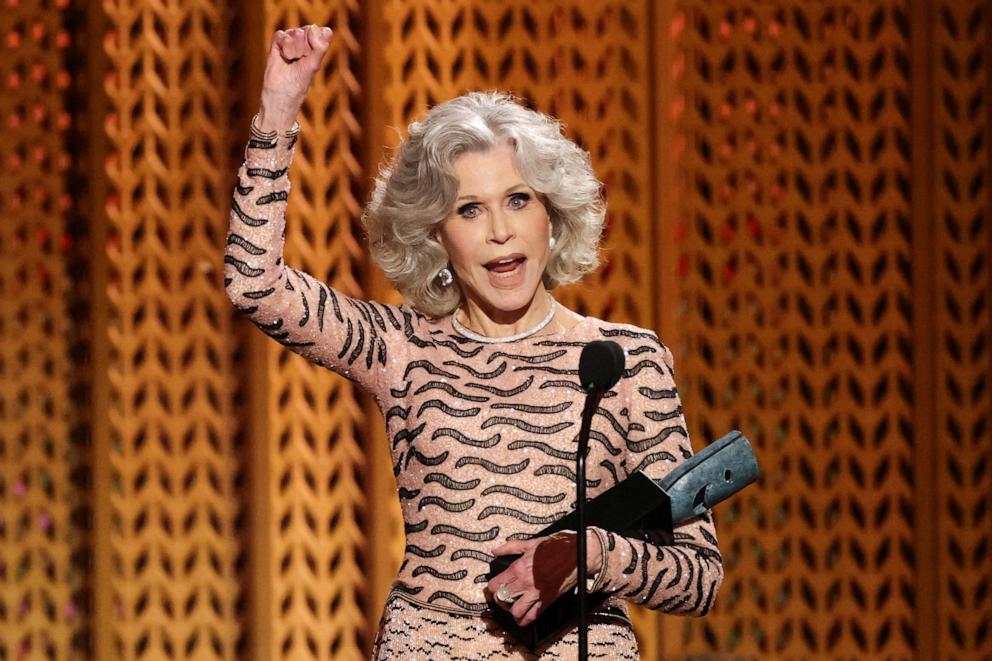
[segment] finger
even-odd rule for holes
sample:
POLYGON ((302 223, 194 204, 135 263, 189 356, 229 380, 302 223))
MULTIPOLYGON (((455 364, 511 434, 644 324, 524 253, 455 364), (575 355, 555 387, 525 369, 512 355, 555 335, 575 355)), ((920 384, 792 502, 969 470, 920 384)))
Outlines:
POLYGON ((309 51, 309 46, 306 40, 306 32, 301 28, 293 28, 287 31, 287 39, 284 46, 284 54, 290 59, 295 60, 305 56, 309 51))
POLYGON ((515 594, 514 586, 517 582, 516 577, 508 571, 504 571, 488 581, 486 585, 486 589, 496 602, 503 603, 501 599, 495 598, 501 587, 506 586, 512 596, 515 594))
POLYGON ((510 612, 514 605, 514 601, 507 602, 500 599, 495 596, 495 593, 492 593, 491 596, 494 603, 500 608, 508 612, 510 612))
POLYGON ((274 46, 284 60, 293 60, 296 56, 294 51, 292 31, 288 31, 280 30, 275 33, 273 40, 274 46))
POLYGON ((310 54, 311 50, 312 50, 309 41, 309 32, 312 27, 308 25, 297 28, 294 28, 294 38, 296 46, 299 50, 300 55, 304 57, 310 54))
POLYGON ((321 27, 314 25, 308 26, 307 36, 310 47, 316 52, 323 53, 328 48, 332 33, 331 28, 327 27, 321 27))
POLYGON ((285 31, 279 30, 273 34, 272 42, 270 52, 277 53, 284 58, 286 57, 285 52, 286 45, 289 39, 288 35, 285 31))
POLYGON ((533 607, 539 600, 539 596, 532 593, 525 593, 513 603, 512 608, 509 609, 512 616, 519 623, 524 616, 530 612, 533 607))
POLYGON ((310 40, 309 33, 314 26, 311 25, 300 28, 301 35, 300 36, 300 47, 304 57, 309 56, 313 50, 310 40))
POLYGON ((527 626, 536 620, 543 610, 543 603, 538 599, 533 604, 529 610, 520 618, 516 619, 520 626, 527 626))
POLYGON ((491 553, 496 556, 516 554, 523 554, 535 543, 531 540, 511 540, 491 550, 491 553))

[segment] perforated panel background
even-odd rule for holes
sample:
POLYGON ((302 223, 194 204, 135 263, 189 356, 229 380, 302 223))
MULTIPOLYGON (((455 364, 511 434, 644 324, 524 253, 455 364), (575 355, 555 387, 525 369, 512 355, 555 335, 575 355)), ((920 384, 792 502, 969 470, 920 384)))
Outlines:
POLYGON ((676 354, 676 372, 696 449, 734 427, 750 436, 764 471, 762 482, 716 510, 727 576, 714 613, 691 620, 634 612, 643 658, 988 658, 992 639, 992 383, 992 146, 992 4, 988 0, 851 2, 650 0, 524 2, 520 0, 223 1, 26 3, 10 0, 0 12, 0 164, 0 501, 0 659, 357 659, 367 657, 381 608, 404 545, 379 412, 352 384, 285 351, 232 310, 220 276, 229 204, 273 29, 300 24, 331 24, 337 36, 303 110, 288 213, 286 262, 354 296, 398 300, 368 260, 358 219, 378 162, 429 106, 471 89, 503 89, 562 120, 568 133, 590 152, 610 206, 601 271, 558 297, 581 313, 657 328, 676 354))
POLYGON ((992 5, 986 2, 941 2, 934 8, 932 20, 935 58, 933 112, 933 170, 934 188, 932 229, 934 305, 925 312, 934 316, 934 418, 937 543, 937 644, 943 656, 960 659, 989 654, 992 643, 992 502, 992 332, 992 168, 989 118, 992 114, 992 57, 988 41, 992 28, 992 5))
POLYGON ((66 185, 71 156, 67 147, 70 120, 64 100, 72 81, 64 60, 71 39, 64 26, 65 8, 54 3, 24 6, 12 2, 0 15, 0 89, 0 125, 3 135, 0 146, 0 262, 0 508, 0 658, 73 658, 85 629, 81 598, 85 580, 72 558, 81 532, 75 512, 82 500, 70 479, 79 457, 71 436, 74 412, 69 400, 72 372, 69 255, 73 245, 65 217, 76 201, 66 185))
POLYGON ((127 659, 236 659, 243 634, 239 564, 245 551, 240 535, 243 518, 238 482, 244 468, 236 446, 230 305, 223 293, 217 255, 223 248, 222 218, 228 209, 233 166, 229 133, 217 129, 229 125, 233 114, 232 67, 237 67, 229 8, 191 3, 160 5, 125 1, 107 6, 104 45, 107 60, 106 93, 106 251, 106 326, 100 330, 106 343, 107 429, 95 461, 107 463, 98 506, 108 508, 108 529, 97 531, 110 558, 96 588, 106 595, 103 637, 98 639, 97 657, 127 659))
POLYGON ((912 318, 910 139, 908 6, 897 2, 840 6, 740 4, 731 12, 707 3, 686 3, 687 109, 682 125, 691 145, 684 158, 682 216, 683 377, 696 438, 713 438, 729 427, 742 429, 756 445, 765 470, 762 484, 720 511, 719 523, 729 576, 716 617, 684 627, 689 649, 724 649, 750 657, 777 655, 796 658, 824 655, 866 658, 910 655, 914 645, 914 582, 912 318))
MULTIPOLYGON (((362 429, 370 423, 358 404, 352 384, 323 369, 310 369, 305 361, 272 342, 265 345, 267 469, 270 481, 268 491, 270 554, 265 560, 272 594, 268 614, 274 628, 265 659, 316 659, 361 658, 361 645, 371 631, 361 607, 366 584, 361 567, 361 555, 367 544, 360 515, 368 504, 357 474, 363 462, 362 429)), ((264 35, 281 27, 312 23, 335 26, 336 36, 322 70, 309 93, 301 121, 303 135, 291 173, 294 194, 290 198, 286 244, 286 262, 354 296, 366 296, 356 272, 363 260, 363 249, 357 224, 361 204, 357 197, 362 175, 357 152, 361 134, 355 114, 362 89, 354 82, 360 51, 355 31, 359 15, 359 2, 267 2, 264 35)))

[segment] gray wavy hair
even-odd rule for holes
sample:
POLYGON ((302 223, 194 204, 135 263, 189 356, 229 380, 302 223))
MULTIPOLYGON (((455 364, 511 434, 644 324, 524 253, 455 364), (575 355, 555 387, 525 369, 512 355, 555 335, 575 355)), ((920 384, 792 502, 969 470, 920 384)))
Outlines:
POLYGON ((463 295, 456 282, 444 288, 437 277, 439 270, 448 265, 449 257, 434 235, 453 209, 459 186, 452 164, 462 153, 487 150, 507 143, 514 148, 516 168, 548 209, 555 241, 543 279, 547 289, 575 282, 598 267, 598 247, 605 216, 605 203, 588 154, 564 135, 558 120, 524 107, 507 94, 498 92, 472 92, 433 107, 422 121, 410 124, 408 138, 401 143, 390 163, 381 169, 362 221, 369 239, 372 258, 396 288, 420 311, 435 318, 454 312, 463 295))

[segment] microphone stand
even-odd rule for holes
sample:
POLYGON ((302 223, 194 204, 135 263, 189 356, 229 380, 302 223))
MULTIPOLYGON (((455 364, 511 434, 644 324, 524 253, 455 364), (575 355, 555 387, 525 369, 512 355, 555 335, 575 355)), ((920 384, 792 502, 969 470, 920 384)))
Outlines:
POLYGON ((598 389, 588 393, 583 411, 577 447, 576 466, 577 567, 578 585, 578 661, 587 661, 588 653, 587 627, 588 623, 587 602, 587 577, 586 518, 585 514, 586 494, 586 458, 592 418, 604 393, 598 389))

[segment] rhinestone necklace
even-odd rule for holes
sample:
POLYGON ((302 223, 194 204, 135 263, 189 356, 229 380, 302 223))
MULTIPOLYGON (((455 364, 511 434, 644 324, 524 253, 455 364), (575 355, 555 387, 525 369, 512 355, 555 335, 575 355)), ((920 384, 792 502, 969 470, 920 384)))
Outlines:
POLYGON ((557 305, 555 299, 551 296, 551 303, 549 311, 544 319, 532 328, 517 334, 505 337, 492 337, 476 333, 463 326, 457 319, 457 312, 452 314, 451 321, 453 326, 459 333, 468 338, 479 342, 488 343, 499 343, 510 342, 526 338, 535 334, 547 326, 550 322, 555 314, 557 305))

